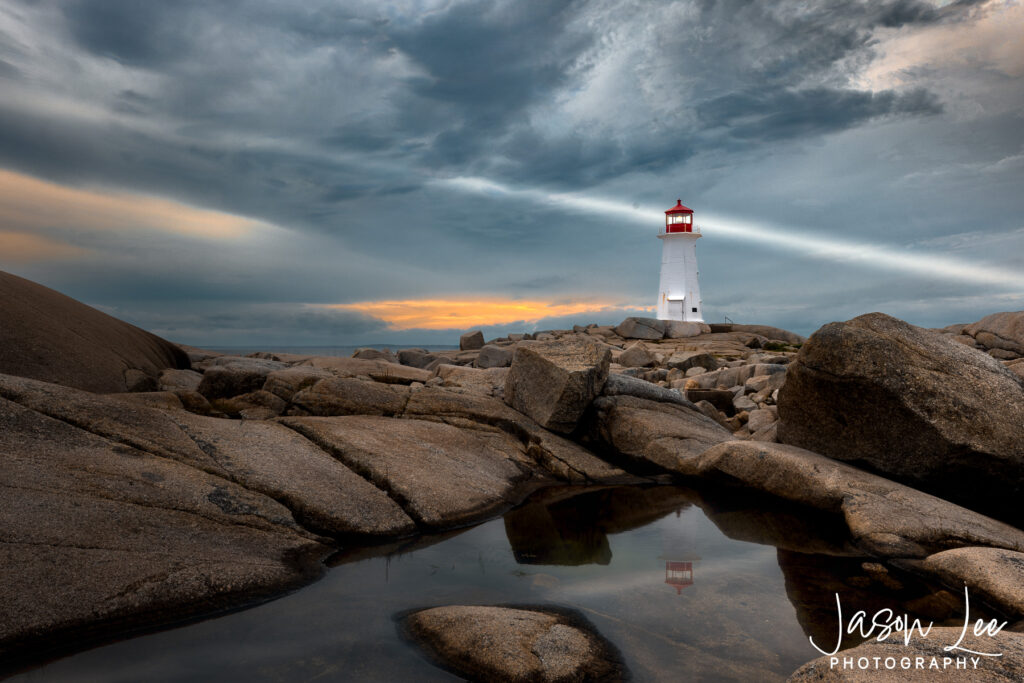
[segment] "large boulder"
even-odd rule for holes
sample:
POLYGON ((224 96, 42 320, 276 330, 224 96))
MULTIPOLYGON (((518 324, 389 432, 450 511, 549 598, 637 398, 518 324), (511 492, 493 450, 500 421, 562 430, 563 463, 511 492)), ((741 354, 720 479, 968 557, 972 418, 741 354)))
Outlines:
POLYGON ((581 335, 550 342, 524 342, 517 346, 505 385, 504 398, 509 405, 530 417, 547 429, 564 433, 572 432, 582 414, 601 390, 608 376, 611 352, 581 335))
POLYGON ((629 339, 637 339, 656 340, 664 338, 667 327, 667 321, 648 318, 628 317, 614 329, 615 333, 624 338, 629 339))
POLYGON ((778 398, 780 421, 778 435, 780 441, 853 463, 857 463, 915 487, 1008 520, 1024 520, 1019 501, 1024 491, 1024 381, 991 357, 952 341, 948 336, 931 332, 876 312, 845 322, 826 325, 809 338, 792 364, 778 398))
POLYGON ((1015 357, 1024 356, 1024 311, 995 313, 964 327, 964 333, 971 336, 981 346, 988 350, 998 349, 1009 352, 1015 357))
POLYGON ((614 650, 588 623, 574 613, 548 608, 520 608, 493 606, 444 606, 419 611, 405 617, 403 624, 405 631, 440 664, 468 680, 548 683, 575 681, 619 681, 625 679, 624 671, 614 650))
POLYGON ((0 373, 31 378, 100 393, 157 389, 157 377, 164 368, 189 369, 189 357, 179 347, 141 329, 110 316, 53 290, 5 272, 0 272, 0 373))

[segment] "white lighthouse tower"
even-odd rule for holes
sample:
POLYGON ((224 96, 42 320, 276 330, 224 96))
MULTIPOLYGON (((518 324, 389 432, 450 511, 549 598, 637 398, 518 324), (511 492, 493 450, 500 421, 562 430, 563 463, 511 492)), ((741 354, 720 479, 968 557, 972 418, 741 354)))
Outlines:
POLYGON ((677 200, 677 205, 666 211, 665 230, 658 236, 663 242, 663 249, 657 310, 657 319, 694 322, 703 322, 701 299, 698 280, 698 271, 695 247, 697 239, 701 237, 700 230, 693 222, 693 211, 677 200))

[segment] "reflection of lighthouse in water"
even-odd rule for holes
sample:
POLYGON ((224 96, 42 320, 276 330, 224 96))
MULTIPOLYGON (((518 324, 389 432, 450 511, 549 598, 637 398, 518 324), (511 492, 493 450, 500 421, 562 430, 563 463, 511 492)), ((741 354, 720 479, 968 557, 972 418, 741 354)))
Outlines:
POLYGON ((693 564, 701 559, 696 552, 697 518, 699 513, 691 508, 676 511, 675 516, 667 518, 661 525, 662 539, 662 555, 657 559, 665 561, 665 583, 676 588, 678 595, 685 588, 694 584, 693 564))

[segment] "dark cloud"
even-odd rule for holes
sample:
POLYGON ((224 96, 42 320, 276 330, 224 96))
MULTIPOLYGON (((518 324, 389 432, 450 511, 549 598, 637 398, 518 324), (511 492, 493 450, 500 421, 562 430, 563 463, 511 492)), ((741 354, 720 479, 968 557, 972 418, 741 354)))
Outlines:
POLYGON ((71 35, 83 48, 97 55, 110 58, 125 64, 152 67, 180 59, 191 50, 196 31, 202 20, 194 11, 202 7, 197 2, 173 0, 154 3, 125 0, 105 0, 98 2, 87 0, 73 0, 64 4, 63 9, 71 35))
MULTIPOLYGON (((0 31, 0 167, 87 189, 144 193, 266 221, 284 229, 262 242, 217 245, 151 234, 88 236, 66 223, 40 229, 101 256, 37 273, 68 292, 126 313, 162 309, 153 323, 170 329, 175 300, 203 310, 182 315, 180 330, 222 329, 233 338, 311 326, 326 336, 397 335, 358 319, 278 318, 287 313, 246 308, 261 303, 324 303, 441 294, 560 296, 620 293, 623 300, 646 302, 655 286, 659 242, 613 215, 581 214, 518 198, 454 192, 439 181, 456 176, 478 176, 543 191, 582 191, 658 208, 685 191, 688 203, 828 235, 897 242, 957 232, 967 220, 991 230, 1014 230, 1024 214, 1015 159, 1024 144, 1020 78, 985 63, 945 66, 940 58, 910 66, 884 85, 868 86, 863 76, 881 55, 883 37, 949 25, 966 30, 993 5, 962 0, 940 8, 924 0, 751 2, 740 0, 661 2, 494 0, 408 5, 380 2, 158 2, 61 0, 45 3, 10 1, 17 10, 0 31)), ((808 324, 842 296, 816 296, 821 264, 713 237, 700 244, 708 311, 808 324), (787 307, 791 291, 810 290, 799 312, 787 307), (760 309, 743 299, 762 294, 779 300, 760 309)), ((970 256, 1003 260, 1005 246, 970 256)), ((857 288, 856 266, 848 267, 844 287, 857 288)))
POLYGON ((733 93, 701 104, 697 110, 699 118, 711 129, 725 127, 727 137, 746 142, 769 142, 773 140, 820 135, 853 127, 879 117, 894 115, 909 115, 916 116, 941 113, 942 106, 933 94, 920 89, 904 93, 897 93, 891 90, 876 92, 817 88, 801 91, 780 90, 767 92, 733 93))

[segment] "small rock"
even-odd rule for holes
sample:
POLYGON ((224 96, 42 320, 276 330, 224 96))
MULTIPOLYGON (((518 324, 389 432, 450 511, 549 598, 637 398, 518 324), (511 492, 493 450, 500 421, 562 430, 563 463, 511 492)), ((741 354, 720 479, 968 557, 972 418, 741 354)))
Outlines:
POLYGON ((160 374, 158 381, 159 389, 163 391, 197 391, 199 386, 202 381, 203 375, 193 370, 169 369, 165 369, 160 374))
POLYGON ((666 365, 671 368, 677 368, 684 371, 697 367, 707 370, 716 370, 718 367, 717 359, 709 353, 698 351, 684 351, 673 354, 666 362, 666 365))
POLYGON ((656 361, 654 357, 641 342, 635 342, 624 350, 619 356, 617 362, 626 367, 648 367, 654 365, 656 361))
POLYGON ((753 411, 757 409, 758 405, 744 395, 741 395, 734 398, 733 403, 734 408, 738 411, 753 411))
POLYGON ((390 363, 395 363, 397 360, 393 353, 387 349, 382 350, 371 348, 360 348, 355 351, 351 357, 364 360, 379 360, 390 363))
POLYGON ((482 331, 478 330, 474 330, 461 335, 459 345, 460 351, 481 349, 484 345, 484 337, 482 331))
POLYGON ((750 412, 747 425, 751 432, 755 433, 771 425, 776 421, 776 417, 772 410, 764 409, 755 409, 750 412))
POLYGON ((510 347, 501 347, 489 344, 482 347, 478 356, 474 363, 475 367, 483 369, 490 368, 500 368, 510 366, 514 352, 514 348, 510 347))

